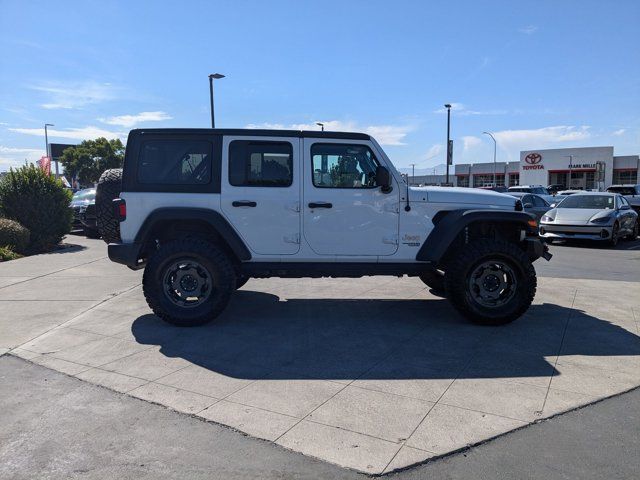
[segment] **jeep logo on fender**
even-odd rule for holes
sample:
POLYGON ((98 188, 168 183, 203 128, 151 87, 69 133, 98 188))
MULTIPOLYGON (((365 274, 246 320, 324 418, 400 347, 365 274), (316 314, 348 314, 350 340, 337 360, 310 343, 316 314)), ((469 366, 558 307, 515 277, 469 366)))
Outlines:
POLYGON ((528 165, 523 165, 523 170, 544 169, 544 166, 539 163, 543 160, 541 154, 537 153, 529 153, 524 159, 528 165))

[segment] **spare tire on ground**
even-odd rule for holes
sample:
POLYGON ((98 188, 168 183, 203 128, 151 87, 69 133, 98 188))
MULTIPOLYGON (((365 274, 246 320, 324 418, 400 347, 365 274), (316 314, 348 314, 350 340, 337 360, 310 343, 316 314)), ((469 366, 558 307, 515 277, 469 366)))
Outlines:
POLYGON ((98 230, 103 239, 107 243, 116 242, 120 242, 120 230, 119 221, 116 217, 113 205, 112 200, 119 197, 122 186, 122 169, 111 169, 105 171, 100 178, 96 190, 96 196, 95 200, 98 230))

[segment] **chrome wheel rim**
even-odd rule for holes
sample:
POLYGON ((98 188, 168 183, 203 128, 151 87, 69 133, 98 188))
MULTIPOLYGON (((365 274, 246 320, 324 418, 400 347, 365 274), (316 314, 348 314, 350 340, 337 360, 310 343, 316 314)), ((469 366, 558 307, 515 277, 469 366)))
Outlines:
POLYGON ((485 307, 492 308, 500 307, 506 304, 515 296, 517 289, 517 278, 513 269, 507 264, 501 261, 495 260, 491 260, 479 264, 472 272, 469 278, 468 284, 468 288, 472 298, 479 304, 485 307))
POLYGON ((180 307, 187 308, 192 308, 200 305, 205 302, 210 297, 213 290, 213 283, 211 274, 203 265, 194 260, 188 260, 184 259, 175 262, 166 269, 163 279, 164 294, 172 303, 180 307))

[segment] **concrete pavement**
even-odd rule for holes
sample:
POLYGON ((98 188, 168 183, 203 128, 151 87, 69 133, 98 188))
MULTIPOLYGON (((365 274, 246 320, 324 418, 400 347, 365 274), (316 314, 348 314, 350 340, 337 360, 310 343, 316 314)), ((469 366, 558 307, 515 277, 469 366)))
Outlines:
POLYGON ((462 448, 566 410, 640 385, 640 283, 541 278, 535 304, 521 320, 502 328, 483 328, 467 324, 445 301, 431 295, 418 279, 382 277, 357 279, 251 280, 235 297, 219 321, 198 329, 176 329, 151 316, 140 291, 141 274, 107 262, 102 242, 72 237, 81 248, 61 254, 28 258, 0 265, 0 305, 5 313, 0 320, 0 345, 15 355, 111 389, 223 424, 304 454, 367 473, 387 472, 462 448))
MULTIPOLYGON (((32 479, 158 479, 221 479, 226 480, 259 479, 363 479, 362 475, 312 458, 281 449, 271 443, 254 439, 220 426, 93 385, 5 354, 0 360, 0 474, 0 478, 13 480, 32 479)), ((394 474, 390 478, 402 480, 431 478, 455 480, 502 479, 634 479, 640 469, 640 389, 511 433, 471 449, 394 474)))

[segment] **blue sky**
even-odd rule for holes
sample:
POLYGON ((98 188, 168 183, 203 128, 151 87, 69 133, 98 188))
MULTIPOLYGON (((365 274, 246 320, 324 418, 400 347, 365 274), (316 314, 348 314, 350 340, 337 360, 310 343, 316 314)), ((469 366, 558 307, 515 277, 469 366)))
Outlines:
POLYGON ((133 127, 207 127, 209 122, 207 73, 220 72, 228 76, 216 83, 216 118, 218 127, 264 126, 269 127, 315 128, 315 121, 325 122, 328 129, 367 131, 377 137, 396 165, 425 169, 443 162, 447 120, 441 105, 452 102, 452 133, 455 163, 491 161, 493 145, 483 131, 494 131, 498 140, 498 160, 517 160, 519 150, 548 147, 614 145, 616 154, 640 154, 640 1, 423 2, 419 1, 170 1, 26 1, 0 0, 0 171, 27 160, 34 161, 44 153, 43 123, 54 123, 49 141, 69 144, 100 136, 124 138, 133 127))

